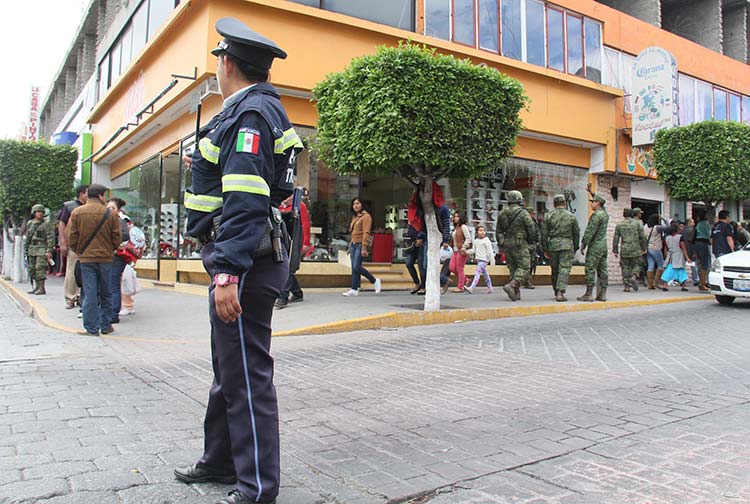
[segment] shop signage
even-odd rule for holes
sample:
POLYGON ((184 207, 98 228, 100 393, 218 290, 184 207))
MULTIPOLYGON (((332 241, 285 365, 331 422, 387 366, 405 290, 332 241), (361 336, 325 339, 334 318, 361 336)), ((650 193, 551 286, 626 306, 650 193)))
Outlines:
POLYGON ((38 141, 38 118, 40 95, 40 87, 31 86, 31 98, 29 114, 29 118, 26 130, 26 141, 38 141))
POLYGON ((643 178, 656 179, 657 175, 654 159, 654 155, 651 146, 633 146, 627 136, 622 135, 618 142, 618 157, 617 162, 618 172, 627 175, 643 178))
POLYGON ((654 137, 657 131, 678 125, 678 74, 676 61, 672 55, 664 49, 657 47, 649 47, 640 53, 633 66, 632 131, 632 145, 637 146, 654 144, 654 137))

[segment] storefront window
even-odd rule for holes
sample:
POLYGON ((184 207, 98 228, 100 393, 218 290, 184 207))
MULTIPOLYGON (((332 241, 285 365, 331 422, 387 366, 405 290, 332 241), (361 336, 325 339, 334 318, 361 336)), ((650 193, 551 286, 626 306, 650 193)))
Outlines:
POLYGON ((160 258, 177 259, 178 241, 183 239, 183 235, 179 234, 178 207, 180 200, 179 172, 180 166, 179 156, 176 152, 163 158, 160 197, 160 228, 159 251, 160 258))
POLYGON ((548 56, 547 66, 552 69, 560 71, 565 71, 565 65, 564 37, 563 18, 563 13, 548 6, 547 11, 548 56))
POLYGON ((710 120, 712 117, 712 87, 708 84, 699 81, 697 84, 697 107, 698 121, 710 120))
POLYGON ((502 23, 501 36, 502 34, 502 55, 518 60, 522 60, 522 29, 521 0, 503 0, 501 9, 502 23))
POLYGON ((585 37, 585 50, 586 78, 595 82, 601 82, 602 64, 601 26, 598 22, 587 19, 584 21, 585 37))
POLYGON ((695 80, 685 75, 679 75, 679 125, 688 125, 695 122, 695 109, 694 105, 695 101, 695 80))
POLYGON ((425 0, 425 35, 431 36, 445 40, 450 40, 450 0, 425 0))
POLYGON ((498 9, 497 0, 479 0, 479 38, 480 48, 495 52, 499 52, 498 37, 498 9))
POLYGON ((146 238, 146 247, 143 258, 157 258, 159 251, 160 206, 161 202, 160 192, 161 182, 161 156, 156 156, 146 161, 123 175, 112 180, 112 195, 124 199, 127 204, 124 208, 125 212, 135 225, 139 227, 144 231, 146 238))
POLYGON ((453 33, 455 42, 461 43, 466 45, 475 46, 475 29, 474 0, 453 0, 454 18, 454 28, 453 33))
POLYGON ((568 13, 566 14, 567 26, 567 67, 568 73, 582 77, 584 76, 583 61, 583 44, 582 21, 580 17, 568 13))
POLYGON ((545 66, 546 62, 545 22, 545 13, 544 4, 536 0, 526 0, 526 48, 527 62, 533 64, 541 66, 545 66))
POLYGON ((181 162, 182 154, 194 150, 194 134, 190 138, 182 142, 180 158, 181 166, 179 198, 178 227, 180 231, 179 250, 178 257, 181 259, 199 259, 200 255, 199 251, 200 245, 198 241, 186 235, 187 227, 187 213, 184 207, 184 194, 186 189, 191 186, 192 182, 191 170, 188 166, 181 162))
POLYGON ((732 121, 741 121, 741 100, 740 96, 735 94, 729 93, 729 104, 728 102, 729 120, 732 121))

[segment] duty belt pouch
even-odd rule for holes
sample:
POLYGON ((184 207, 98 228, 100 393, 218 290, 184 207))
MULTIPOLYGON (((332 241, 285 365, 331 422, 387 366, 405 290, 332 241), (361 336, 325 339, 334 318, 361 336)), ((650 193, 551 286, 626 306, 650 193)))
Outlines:
POLYGON ((289 239, 287 229, 284 223, 279 210, 275 207, 271 209, 271 217, 268 218, 264 232, 255 254, 256 257, 274 256, 274 262, 280 263, 284 261, 286 255, 284 251, 288 249, 289 239))
POLYGON ((255 257, 264 257, 272 255, 273 251, 271 236, 272 227, 270 218, 268 219, 260 242, 256 251, 255 257))

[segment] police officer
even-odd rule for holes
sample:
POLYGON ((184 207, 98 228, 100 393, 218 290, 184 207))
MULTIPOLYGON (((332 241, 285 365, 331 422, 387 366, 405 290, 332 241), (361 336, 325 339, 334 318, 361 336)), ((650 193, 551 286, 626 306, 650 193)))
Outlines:
POLYGON ((546 215, 542 225, 542 244, 546 256, 550 261, 552 276, 552 283, 556 301, 561 302, 568 301, 565 295, 574 257, 580 238, 580 227, 574 214, 566 209, 566 199, 564 195, 560 194, 553 197, 554 209, 546 215))
POLYGON ((281 104, 278 92, 267 81, 273 58, 286 58, 286 53, 272 41, 253 31, 235 18, 222 18, 216 24, 216 29, 224 38, 211 53, 218 57, 217 78, 224 102, 222 111, 200 130, 197 150, 188 161, 192 167, 192 186, 185 194, 188 234, 199 238, 204 245, 201 252, 204 266, 212 279, 209 289, 212 358, 214 380, 210 390, 204 426, 205 444, 203 456, 194 465, 174 470, 176 478, 187 483, 209 482, 236 483, 236 488, 218 504, 274 503, 279 490, 279 435, 277 399, 273 382, 273 360, 270 354, 271 322, 274 302, 288 277, 288 257, 279 235, 281 216, 277 206, 293 191, 293 153, 302 145, 281 104))
POLYGON ((520 191, 509 191, 507 196, 508 206, 501 211, 498 217, 496 225, 496 236, 498 245, 503 247, 506 254, 506 259, 510 274, 510 281, 502 287, 504 291, 513 302, 521 299, 520 287, 524 284, 529 274, 530 264, 529 244, 536 242, 536 226, 526 209, 522 205, 523 198, 520 191))
POLYGON ((24 244, 25 252, 28 263, 28 273, 34 287, 28 294, 42 295, 46 294, 45 286, 47 269, 55 243, 55 237, 53 229, 45 220, 45 207, 40 204, 35 204, 32 208, 33 218, 27 222, 24 244))
POLYGON ((594 195, 590 201, 592 212, 581 243, 581 252, 586 255, 585 266, 585 275, 586 291, 584 295, 578 297, 577 300, 590 302, 595 300, 592 296, 594 285, 597 285, 596 301, 606 301, 606 295, 608 284, 606 234, 609 217, 604 208, 605 200, 601 195, 594 195))
POLYGON ((639 220, 633 219, 633 211, 629 208, 625 208, 623 211, 624 220, 617 224, 615 228, 612 249, 616 259, 619 254, 625 292, 638 291, 639 287, 636 278, 640 269, 642 255, 647 251, 647 239, 639 220))

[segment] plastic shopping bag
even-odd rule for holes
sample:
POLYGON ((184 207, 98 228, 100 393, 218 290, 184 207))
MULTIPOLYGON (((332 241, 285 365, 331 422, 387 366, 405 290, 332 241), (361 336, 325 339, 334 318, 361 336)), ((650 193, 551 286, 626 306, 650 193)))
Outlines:
POLYGON ((122 294, 130 295, 134 295, 141 291, 138 281, 134 268, 129 264, 127 264, 123 271, 121 282, 121 290, 122 294))

